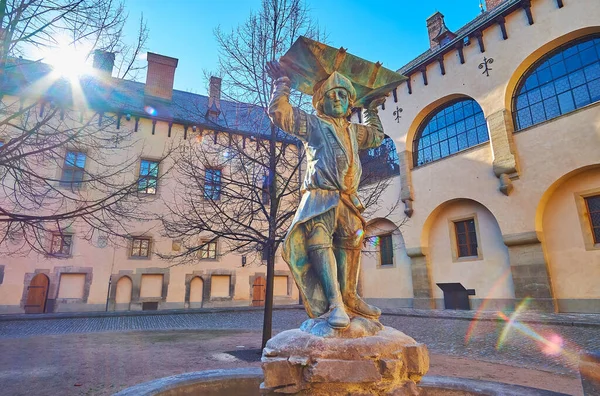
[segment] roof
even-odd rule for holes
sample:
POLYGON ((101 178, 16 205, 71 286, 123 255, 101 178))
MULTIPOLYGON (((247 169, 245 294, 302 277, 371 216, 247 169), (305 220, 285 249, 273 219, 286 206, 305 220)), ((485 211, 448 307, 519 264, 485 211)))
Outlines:
POLYGON ((494 23, 498 17, 511 12, 519 6, 523 0, 506 0, 505 2, 493 9, 482 13, 466 24, 455 32, 456 38, 446 45, 433 49, 429 49, 396 71, 399 73, 408 76, 414 72, 446 52, 455 48, 456 44, 464 42, 464 39, 470 36, 476 31, 481 30, 494 23))
MULTIPOLYGON (((220 99, 220 111, 213 116, 208 115, 209 97, 179 90, 173 90, 172 100, 168 101, 144 95, 145 83, 97 75, 88 75, 79 77, 79 82, 88 106, 97 111, 107 111, 186 125, 195 125, 201 128, 252 136, 262 135, 269 138, 271 131, 271 123, 265 110, 259 106, 220 99)), ((17 96, 37 95, 65 106, 73 105, 73 87, 67 78, 50 78, 53 68, 48 64, 13 58, 7 63, 5 77, 0 84, 0 88, 3 92, 17 96), (44 85, 48 81, 48 88, 44 85)), ((278 129, 278 140, 298 145, 299 140, 278 129)))

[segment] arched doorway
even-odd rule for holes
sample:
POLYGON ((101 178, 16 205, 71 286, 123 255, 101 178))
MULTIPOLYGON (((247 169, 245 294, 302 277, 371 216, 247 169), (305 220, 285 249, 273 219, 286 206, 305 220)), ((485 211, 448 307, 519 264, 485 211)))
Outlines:
POLYGON ((45 311, 47 297, 48 293, 49 281, 48 277, 44 274, 37 274, 31 281, 28 287, 27 298, 25 306, 25 313, 44 313, 45 311))
POLYGON ((122 276, 117 282, 116 288, 115 305, 115 310, 129 310, 130 306, 132 291, 132 283, 131 279, 127 276, 122 276))
POLYGON ((203 281, 201 277, 197 276, 192 279, 190 283, 190 294, 189 298, 190 308, 198 308, 202 307, 203 295, 203 281))
POLYGON ((253 285, 252 296, 253 298, 252 302, 252 306, 264 306, 265 302, 266 294, 266 282, 264 277, 260 276, 254 280, 253 285))

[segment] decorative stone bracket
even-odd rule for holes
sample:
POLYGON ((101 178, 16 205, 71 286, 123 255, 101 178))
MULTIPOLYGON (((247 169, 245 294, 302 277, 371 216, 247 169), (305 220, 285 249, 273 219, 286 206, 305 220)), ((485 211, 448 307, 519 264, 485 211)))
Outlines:
POLYGON ((499 179, 499 191, 508 196, 514 189, 512 181, 518 178, 518 174, 515 145, 514 146, 512 121, 509 113, 505 108, 488 116, 487 120, 494 160, 493 161, 493 169, 495 174, 499 179))
POLYGON ((413 213, 412 198, 412 185, 410 169, 410 165, 411 155, 407 150, 398 153, 399 161, 400 172, 401 194, 401 199, 405 206, 404 212, 407 217, 411 217, 413 213))

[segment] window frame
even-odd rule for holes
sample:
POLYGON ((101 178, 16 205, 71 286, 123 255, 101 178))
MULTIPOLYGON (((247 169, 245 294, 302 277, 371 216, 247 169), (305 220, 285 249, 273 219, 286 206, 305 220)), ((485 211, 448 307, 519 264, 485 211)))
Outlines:
POLYGON ((223 173, 222 168, 217 168, 207 167, 205 169, 204 182, 203 195, 204 199, 208 200, 217 201, 221 199, 222 181, 223 173), (216 183, 213 176, 212 180, 209 180, 208 175, 209 171, 212 172, 218 172, 219 177, 218 179, 218 183, 216 183), (210 189, 212 193, 210 196, 208 193, 208 186, 212 186, 210 189), (216 197, 214 196, 216 192, 216 197))
POLYGON ((138 173, 138 186, 137 190, 138 194, 151 195, 156 195, 158 192, 158 182, 160 170, 160 160, 151 159, 147 158, 142 158, 140 161, 140 165, 138 173), (148 170, 149 173, 146 175, 142 175, 143 163, 148 161, 149 165, 148 170), (151 175, 150 171, 152 164, 156 164, 156 176, 151 175), (148 189, 151 188, 149 182, 154 179, 154 192, 149 192, 148 189), (144 189, 140 189, 140 183, 146 180, 146 186, 144 189))
POLYGON ((87 152, 74 149, 67 149, 65 153, 64 159, 60 174, 59 185, 63 187, 68 187, 72 189, 78 189, 82 187, 85 180, 85 168, 87 161, 87 152), (75 154, 74 165, 67 165, 67 158, 70 152, 75 154), (79 154, 84 155, 84 160, 83 167, 77 166, 77 161, 79 154), (81 181, 75 181, 74 178, 75 172, 79 171, 81 172, 81 181), (65 171, 69 171, 73 172, 70 180, 66 180, 65 175, 65 171))
MULTIPOLYGON (((552 72, 552 67, 561 64, 566 66, 566 60, 570 59, 576 54, 571 54, 565 60, 564 53, 570 49, 586 42, 600 39, 600 33, 593 33, 569 41, 559 46, 544 54, 530 66, 527 69, 520 77, 512 94, 511 102, 511 106, 514 129, 515 133, 555 120, 567 115, 572 114, 583 108, 600 103, 600 98, 592 102, 589 87, 589 82, 586 76, 583 77, 585 82, 573 88, 570 76, 575 75, 576 72, 584 71, 596 62, 600 65, 600 51, 598 51, 597 61, 584 65, 582 64, 577 68, 571 71, 565 68, 565 74, 555 77, 552 72), (543 69, 544 63, 548 63, 548 70, 550 73, 550 79, 538 85, 530 90, 522 91, 527 82, 537 71, 543 69), (541 100, 531 105, 528 98, 527 103, 523 108, 518 108, 518 98, 524 95, 527 95, 536 89, 540 90, 541 100), (590 103, 577 107, 577 102, 573 93, 577 88, 586 87, 586 91, 590 99, 590 103), (574 108, 568 111, 562 112, 559 96, 570 92, 570 98, 574 108), (545 103, 551 99, 555 99, 555 104, 560 114, 549 118, 546 115, 547 111, 545 103), (535 105, 541 105, 544 112, 544 119, 534 123, 533 115, 530 108, 535 105), (520 127, 519 112, 528 108, 531 121, 529 125, 520 127), (557 92, 555 82, 565 78, 569 83, 569 88, 561 92, 557 92), (544 98, 542 88, 547 86, 551 83, 554 94, 544 98), (562 58, 561 61, 552 64, 549 62, 560 54, 562 58)), ((591 81, 600 83, 600 76, 591 81)), ((578 49, 577 54, 583 52, 578 49)))
POLYGON ((214 261, 218 260, 218 238, 213 240, 205 240, 201 241, 201 245, 202 245, 198 251, 198 259, 204 261, 210 261, 210 260, 214 261), (211 251, 214 255, 214 257, 211 257, 211 251), (206 251, 206 258, 204 255, 206 251))
POLYGON ((392 232, 387 234, 378 235, 376 236, 380 239, 378 252, 379 256, 379 261, 378 263, 380 267, 384 267, 386 268, 393 267, 395 264, 394 249, 393 236, 392 232), (384 255, 383 254, 383 244, 382 242, 384 238, 389 238, 390 248, 390 254, 391 262, 389 263, 384 263, 383 260, 384 255))
POLYGON ((598 195, 593 195, 585 197, 584 196, 584 200, 586 205, 586 211, 588 218, 591 230, 593 241, 595 245, 599 245, 600 243, 600 236, 597 240, 596 235, 596 229, 600 230, 600 224, 594 226, 594 222, 592 218, 592 214, 599 214, 600 216, 600 210, 592 212, 591 211, 589 205, 589 199, 595 198, 596 199, 600 200, 600 194, 598 195))
POLYGON ((574 192, 577 210, 582 233, 585 250, 588 251, 600 250, 600 241, 595 240, 594 227, 590 214, 587 199, 593 197, 600 196, 600 188, 597 188, 589 190, 574 192))
POLYGON ((479 261, 484 259, 481 240, 481 236, 477 213, 471 213, 460 216, 448 218, 448 222, 450 238, 450 243, 453 262, 458 262, 479 261), (456 225, 456 223, 466 222, 472 220, 474 223, 475 241, 477 245, 476 254, 468 256, 460 256, 460 250, 456 225))
POLYGON ((151 255, 151 250, 153 242, 152 237, 139 236, 133 236, 130 243, 129 250, 129 259, 150 259, 151 255), (144 256, 138 254, 134 254, 136 247, 135 245, 137 241, 140 241, 140 245, 137 249, 140 254, 142 249, 141 242, 144 241, 148 241, 147 254, 144 256))
POLYGON ((468 150, 490 142, 490 134, 486 119, 481 106, 475 99, 467 96, 461 96, 461 97, 445 102, 430 112, 423 120, 420 124, 418 130, 413 139, 412 144, 412 164, 413 168, 417 168, 452 157, 468 150), (471 102, 479 108, 477 109, 473 108, 473 113, 463 117, 461 120, 446 124, 442 128, 436 129, 435 133, 438 133, 449 126, 455 126, 461 122, 465 122, 465 127, 464 132, 457 132, 453 135, 446 135, 446 138, 442 139, 437 142, 425 147, 425 149, 433 147, 441 141, 448 142, 448 154, 444 155, 441 151, 439 158, 424 162, 419 163, 419 144, 423 138, 427 138, 432 135, 423 136, 423 134, 430 124, 437 116, 461 102, 471 102), (487 139, 479 142, 479 135, 477 129, 484 126, 487 133, 487 139), (474 131, 475 136, 477 136, 478 143, 469 146, 469 131, 474 131), (457 136, 465 134, 466 147, 461 149, 457 136), (471 117, 474 119, 474 128, 467 129, 466 120, 471 117), (484 119, 484 124, 478 126, 476 118, 480 111, 484 119), (456 152, 450 148, 450 142, 452 138, 456 138, 456 152))
POLYGON ((50 255, 57 257, 71 257, 73 250, 73 234, 67 233, 56 232, 52 232, 50 242, 50 255), (55 251, 54 246, 55 248, 55 240, 60 237, 60 247, 58 251, 55 251), (62 251, 65 245, 68 245, 69 248, 67 254, 62 251), (70 243, 66 244, 64 242, 66 238, 70 239, 70 243))

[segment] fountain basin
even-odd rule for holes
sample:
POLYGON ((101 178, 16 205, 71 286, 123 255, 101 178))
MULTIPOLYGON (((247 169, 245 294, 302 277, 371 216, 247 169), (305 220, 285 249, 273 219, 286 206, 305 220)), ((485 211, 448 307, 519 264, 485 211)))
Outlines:
MULTIPOLYGON (((186 395, 221 396, 229 395, 244 396, 257 396, 262 395, 260 385, 263 381, 263 373, 260 367, 249 368, 192 372, 154 380, 131 387, 115 394, 115 396, 173 396, 186 395)), ((425 376, 418 385, 420 396, 474 396, 478 395, 501 396, 515 395, 524 396, 568 396, 566 394, 516 385, 451 377, 433 376, 425 376)))

